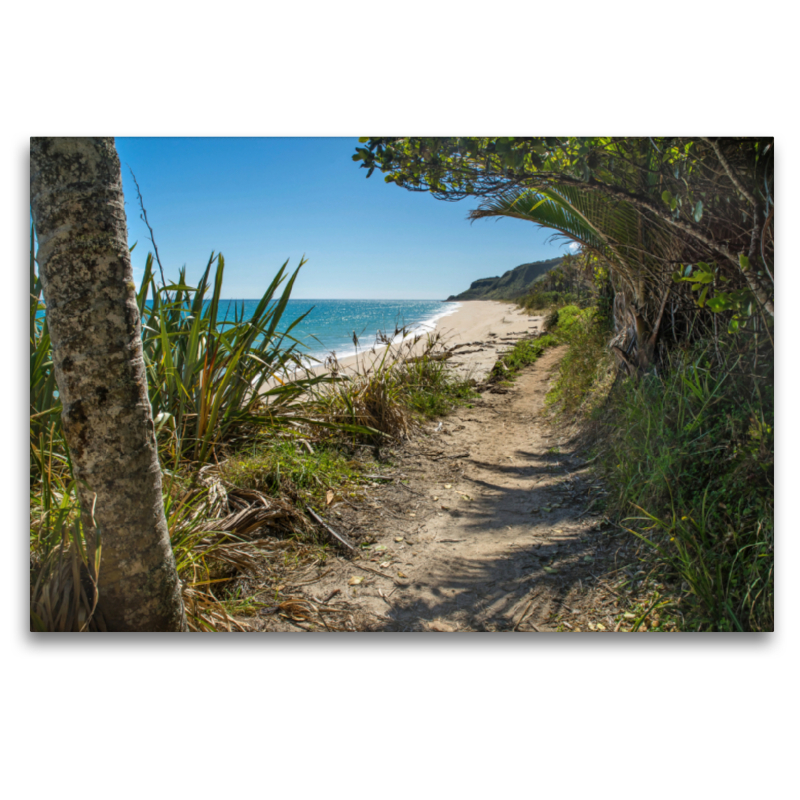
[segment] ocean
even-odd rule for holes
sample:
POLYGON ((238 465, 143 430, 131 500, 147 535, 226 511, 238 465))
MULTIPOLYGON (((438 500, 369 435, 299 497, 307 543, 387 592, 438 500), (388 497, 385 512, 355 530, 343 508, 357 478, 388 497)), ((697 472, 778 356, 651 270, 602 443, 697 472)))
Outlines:
MULTIPOLYGON (((323 360, 332 350, 340 359, 357 353, 354 336, 358 339, 358 352, 370 349, 376 343, 378 332, 393 336, 395 330, 405 326, 407 334, 418 334, 433 330, 438 320, 454 312, 460 307, 459 303, 434 300, 382 300, 290 299, 278 328, 282 332, 295 320, 310 309, 309 313, 290 334, 304 344, 303 355, 323 360)), ((251 316, 259 300, 220 300, 219 318, 233 318, 235 305, 240 312, 243 304, 246 318, 251 316)))

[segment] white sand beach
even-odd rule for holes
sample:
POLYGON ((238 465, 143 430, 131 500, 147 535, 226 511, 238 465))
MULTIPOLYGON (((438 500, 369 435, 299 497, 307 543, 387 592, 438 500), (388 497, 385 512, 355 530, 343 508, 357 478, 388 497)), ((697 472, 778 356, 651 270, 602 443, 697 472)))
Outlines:
MULTIPOLYGON (((460 345, 449 363, 458 371, 480 380, 490 371, 500 353, 510 348, 516 340, 528 334, 532 334, 541 329, 542 318, 529 315, 512 304, 495 301, 461 301, 461 306, 453 313, 439 319, 432 334, 440 334, 445 345, 449 347, 460 345), (462 346, 474 343, 474 347, 462 346)), ((365 371, 385 355, 386 347, 373 347, 362 352, 339 360, 339 364, 343 371, 355 373, 365 371)), ((410 350, 409 356, 423 351, 427 338, 424 334, 421 339, 411 348, 412 339, 408 338, 400 345, 392 345, 393 350, 399 347, 410 350)), ((311 371, 318 374, 328 370, 323 366, 318 366, 311 371)))

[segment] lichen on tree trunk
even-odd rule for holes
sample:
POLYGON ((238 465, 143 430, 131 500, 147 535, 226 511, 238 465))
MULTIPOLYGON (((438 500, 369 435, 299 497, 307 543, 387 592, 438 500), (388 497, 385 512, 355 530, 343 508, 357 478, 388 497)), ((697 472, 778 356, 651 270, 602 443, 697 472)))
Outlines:
POLYGON ((56 380, 63 408, 62 419, 82 503, 87 541, 93 541, 93 523, 100 528, 102 553, 99 576, 100 606, 109 630, 165 631, 186 629, 185 614, 163 506, 161 476, 143 358, 140 321, 133 282, 119 160, 112 138, 31 138, 31 206, 38 239, 38 260, 50 332, 56 380))

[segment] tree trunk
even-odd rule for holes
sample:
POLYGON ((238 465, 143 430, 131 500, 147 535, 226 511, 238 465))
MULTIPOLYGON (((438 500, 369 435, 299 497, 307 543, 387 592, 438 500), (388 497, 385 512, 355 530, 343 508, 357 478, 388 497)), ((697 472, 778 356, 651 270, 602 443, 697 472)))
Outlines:
POLYGON ((79 487, 86 538, 90 544, 98 525, 102 549, 99 579, 100 607, 109 630, 160 631, 186 630, 186 619, 163 506, 161 476, 143 358, 140 323, 131 268, 119 159, 112 138, 31 138, 31 205, 39 244, 38 259, 52 344, 54 371, 63 408, 63 425, 79 487))

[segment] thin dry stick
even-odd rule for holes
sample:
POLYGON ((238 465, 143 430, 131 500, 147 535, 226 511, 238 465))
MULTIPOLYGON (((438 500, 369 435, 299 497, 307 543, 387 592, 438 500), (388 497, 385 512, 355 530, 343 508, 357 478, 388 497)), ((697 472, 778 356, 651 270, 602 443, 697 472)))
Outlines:
POLYGON ((364 571, 370 572, 393 581, 394 581, 394 577, 386 574, 374 569, 360 565, 354 562, 351 562, 351 566, 353 566, 364 571))
MULTIPOLYGON (((535 599, 535 596, 529 602, 518 621, 515 625, 512 630, 517 631, 520 625, 525 618, 535 599)), ((531 623, 532 627, 538 632, 539 632, 537 627, 531 623)))
POLYGON ((163 268, 154 238, 154 234, 147 218, 147 214, 143 204, 143 199, 138 182, 133 171, 129 165, 129 170, 131 173, 136 188, 141 211, 142 212, 141 217, 147 227, 150 234, 150 240, 153 245, 157 262, 161 271, 162 281, 162 286, 166 287, 166 282, 163 268))
POLYGON ((322 601, 322 605, 327 605, 328 602, 336 595, 340 593, 341 593, 341 589, 337 588, 336 588, 322 601))
POLYGON ((352 551, 355 552, 356 548, 347 538, 339 534, 323 521, 323 519, 316 514, 311 508, 307 508, 308 514, 330 534, 337 540, 352 551))

